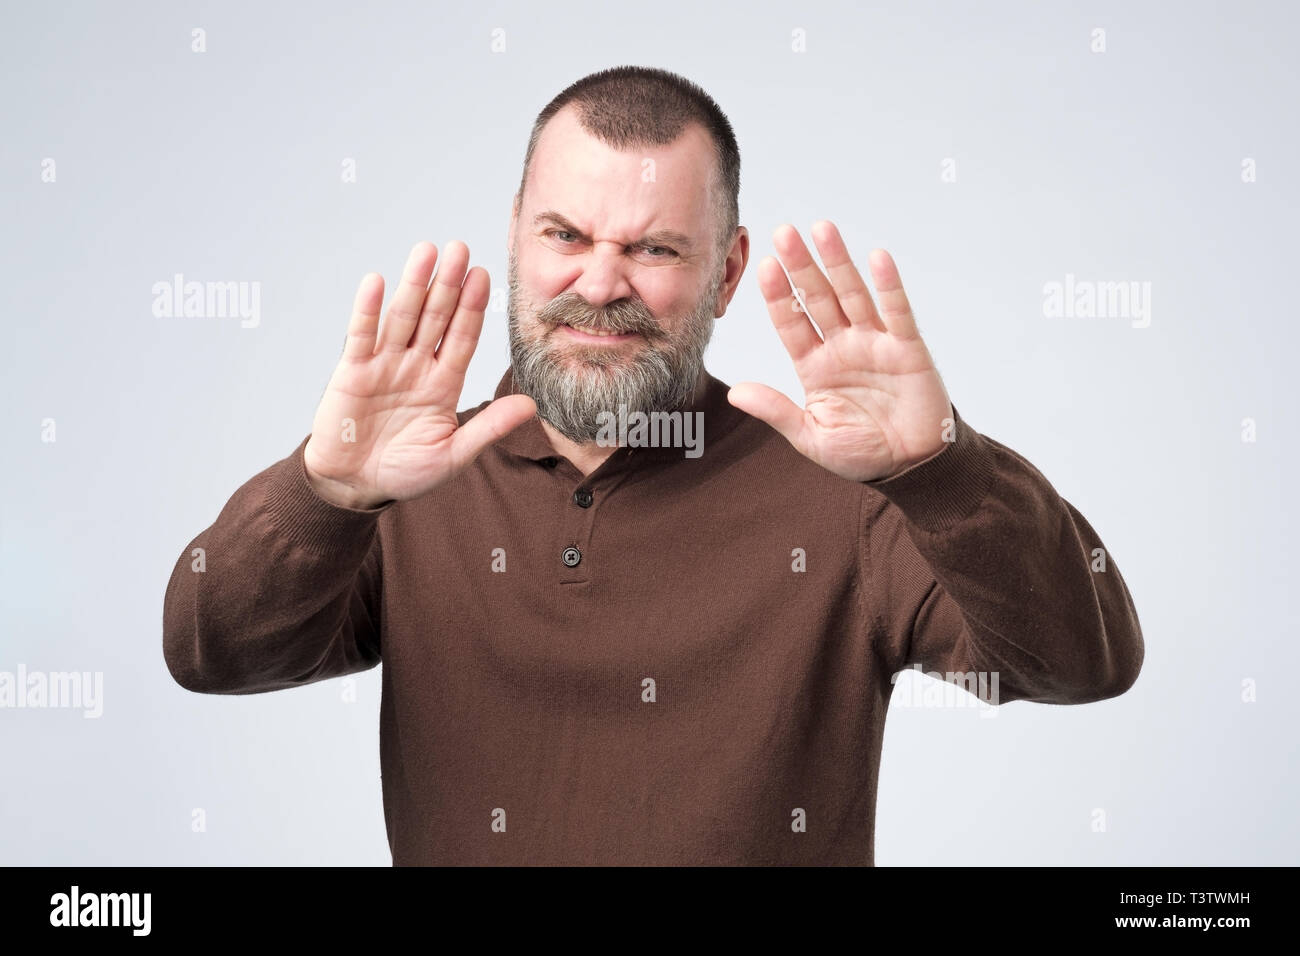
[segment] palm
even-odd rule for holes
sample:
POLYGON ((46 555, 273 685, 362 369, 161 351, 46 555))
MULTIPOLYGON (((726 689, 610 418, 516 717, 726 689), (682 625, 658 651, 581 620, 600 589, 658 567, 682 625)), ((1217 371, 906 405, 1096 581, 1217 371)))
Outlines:
POLYGON ((378 320, 384 284, 368 275, 359 288, 344 351, 318 407, 304 460, 310 472, 327 482, 352 489, 367 503, 411 498, 423 494, 467 465, 482 449, 536 412, 532 400, 518 395, 498 400, 461 428, 456 416, 467 367, 480 333, 489 290, 486 272, 479 268, 466 273, 468 251, 463 244, 451 244, 432 286, 426 288, 437 251, 427 242, 415 247, 381 328, 378 320))
POLYGON ((341 364, 336 369, 313 422, 313 433, 335 431, 340 435, 335 461, 365 484, 390 491, 393 498, 401 498, 427 480, 435 479, 452 465, 448 451, 457 426, 455 410, 459 397, 434 381, 432 363, 420 362, 423 368, 413 367, 418 363, 380 354, 364 364, 341 364), (343 441, 349 430, 370 440, 343 441))
POLYGON ((883 251, 872 265, 881 304, 878 311, 833 226, 827 225, 815 238, 831 278, 824 276, 793 229, 777 230, 778 250, 821 334, 801 309, 775 259, 760 262, 758 278, 773 321, 806 393, 803 410, 778 391, 756 383, 741 383, 731 390, 731 403, 768 423, 786 437, 800 453, 840 476, 859 481, 887 478, 941 451, 953 410, 928 350, 920 338, 891 258, 883 251))

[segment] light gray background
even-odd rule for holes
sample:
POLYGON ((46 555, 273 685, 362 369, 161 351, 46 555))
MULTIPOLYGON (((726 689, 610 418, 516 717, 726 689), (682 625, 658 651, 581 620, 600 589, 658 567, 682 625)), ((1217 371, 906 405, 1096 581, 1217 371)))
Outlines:
MULTIPOLYGON (((881 245, 893 252, 949 394, 972 426, 1026 455, 1095 526, 1134 593, 1148 648, 1140 681, 1120 699, 1078 707, 1012 703, 987 720, 975 709, 890 709, 880 781, 876 847, 878 864, 1297 864, 1297 853, 1295 519, 1284 475, 1297 464, 1286 386, 1295 348, 1297 158, 1295 12, 1289 4, 1130 3, 638 4, 121 3, 8 4, 0 37, 0 245, 5 332, 0 669, 103 671, 105 712, 97 721, 70 710, 0 710, 0 864, 388 864, 378 765, 379 669, 358 677, 356 704, 343 702, 340 681, 245 698, 193 695, 171 682, 160 651, 163 591, 174 560, 245 479, 290 452, 304 435, 339 352, 356 283, 371 269, 393 282, 415 241, 460 238, 503 287, 507 218, 531 119, 553 94, 589 71, 625 63, 668 67, 702 84, 732 119, 742 148, 741 213, 755 240, 749 269, 706 359, 723 381, 760 380, 803 397, 760 298, 753 270, 778 223, 835 219, 855 255, 881 245), (179 272, 192 280, 261 282, 261 320, 154 318, 151 287, 179 272), (1042 287, 1070 273, 1083 280, 1151 282, 1151 321, 1045 318, 1042 287), (193 28, 206 29, 207 52, 190 52, 193 28), (341 183, 341 162, 352 157, 359 181, 341 183), (44 418, 56 419, 57 442, 41 442, 44 418), (1090 52, 1095 27, 1106 29, 1106 52, 1090 52), (1258 702, 1242 702, 1244 679, 1257 680, 1258 702), (939 178, 946 157, 957 160, 956 183, 939 178), (1246 157, 1257 161, 1258 182, 1241 181, 1246 157), (56 160, 57 181, 41 182, 43 159, 56 160), (192 809, 206 811, 207 831, 191 831, 192 809), (806 30, 807 52, 791 51, 793 30, 806 30), (1242 441, 1244 418, 1257 422, 1257 442, 1242 441)), ((461 405, 487 399, 507 361, 504 312, 490 313, 461 405)))

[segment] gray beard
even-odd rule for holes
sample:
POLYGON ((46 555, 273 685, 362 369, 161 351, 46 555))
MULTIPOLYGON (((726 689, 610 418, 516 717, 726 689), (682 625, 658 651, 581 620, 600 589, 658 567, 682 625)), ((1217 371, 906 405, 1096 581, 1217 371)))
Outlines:
POLYGON ((511 255, 509 273, 508 326, 512 373, 516 390, 535 399, 539 416, 572 442, 594 442, 601 427, 600 412, 618 414, 621 406, 629 413, 673 412, 689 404, 703 368, 703 355, 713 332, 713 307, 722 283, 721 272, 676 334, 680 338, 652 340, 640 345, 633 357, 606 354, 608 350, 598 345, 586 350, 574 349, 563 360, 554 358, 546 327, 529 339, 521 332, 518 313, 520 297, 515 259, 511 255))

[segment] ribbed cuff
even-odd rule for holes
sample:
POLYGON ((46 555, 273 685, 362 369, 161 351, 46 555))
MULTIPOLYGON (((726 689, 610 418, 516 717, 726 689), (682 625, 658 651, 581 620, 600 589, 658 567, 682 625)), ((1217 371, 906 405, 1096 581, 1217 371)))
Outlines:
POLYGON ((983 437, 966 423, 952 403, 955 440, 934 456, 890 478, 862 482, 868 487, 875 489, 897 506, 911 523, 927 531, 939 531, 960 521, 973 512, 987 495, 995 476, 995 454, 983 437))
POLYGON ((305 471, 304 452, 309 434, 286 459, 273 469, 265 491, 265 506, 272 522, 279 533, 295 544, 314 551, 324 551, 353 545, 374 530, 379 516, 397 502, 390 501, 372 509, 352 509, 337 505, 322 498, 310 483, 305 471))

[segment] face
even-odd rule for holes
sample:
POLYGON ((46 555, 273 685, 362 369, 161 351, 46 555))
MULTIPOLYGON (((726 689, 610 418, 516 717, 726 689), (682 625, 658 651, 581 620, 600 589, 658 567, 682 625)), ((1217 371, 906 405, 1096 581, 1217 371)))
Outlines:
POLYGON ((563 109, 546 126, 535 150, 521 207, 511 217, 508 314, 512 368, 517 388, 535 399, 540 416, 569 439, 583 443, 596 437, 602 412, 671 411, 691 401, 715 317, 722 315, 735 285, 726 282, 735 265, 716 256, 714 154, 708 134, 692 127, 667 146, 619 152, 584 132, 572 112, 563 109))

